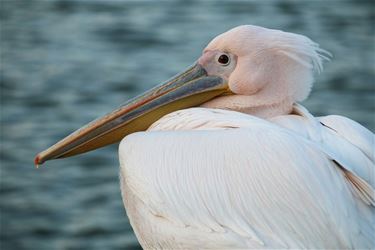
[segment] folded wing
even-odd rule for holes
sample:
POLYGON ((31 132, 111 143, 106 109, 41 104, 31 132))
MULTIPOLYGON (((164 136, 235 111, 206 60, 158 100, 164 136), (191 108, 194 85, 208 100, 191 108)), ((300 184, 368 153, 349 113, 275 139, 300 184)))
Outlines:
POLYGON ((123 140, 120 147, 122 190, 133 198, 125 202, 127 207, 133 204, 133 208, 127 211, 137 234, 146 246, 160 248, 179 245, 183 248, 322 248, 349 248, 358 247, 365 248, 374 246, 372 235, 374 231, 374 208, 356 196, 352 190, 345 173, 320 144, 291 130, 254 117, 234 112, 196 108, 173 113, 160 120, 147 132, 132 134, 123 140), (134 204, 138 204, 138 209, 134 208, 134 204))

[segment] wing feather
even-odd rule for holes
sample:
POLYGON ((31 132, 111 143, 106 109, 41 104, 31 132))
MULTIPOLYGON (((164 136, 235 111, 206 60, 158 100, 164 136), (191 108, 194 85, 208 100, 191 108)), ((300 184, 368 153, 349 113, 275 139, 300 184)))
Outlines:
POLYGON ((305 108, 297 104, 294 107, 294 115, 288 115, 276 117, 271 120, 281 126, 289 129, 317 144, 328 156, 343 172, 355 195, 364 201, 366 204, 375 206, 375 168, 374 153, 375 151, 374 142, 375 135, 359 124, 345 117, 333 115, 317 118, 313 117, 305 108))

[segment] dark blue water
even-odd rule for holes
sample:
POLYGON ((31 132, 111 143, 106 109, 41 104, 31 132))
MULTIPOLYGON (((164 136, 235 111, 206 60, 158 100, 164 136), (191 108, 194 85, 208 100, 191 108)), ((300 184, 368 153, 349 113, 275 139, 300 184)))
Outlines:
POLYGON ((375 96, 374 81, 374 5, 371 1, 337 1, 333 0, 291 1, 169 1, 155 2, 88 0, 65 1, 49 0, 1 0, 0 16, 1 90, 1 232, 1 249, 132 249, 139 247, 125 214, 119 191, 117 149, 116 145, 81 156, 49 162, 40 169, 35 169, 32 162, 35 154, 91 120, 109 111, 131 97, 170 77, 195 61, 207 43, 218 34, 240 24, 252 24, 304 34, 318 42, 334 55, 332 62, 326 64, 326 71, 318 78, 311 96, 304 104, 316 115, 341 114, 356 120, 371 129, 375 130, 374 109, 375 96))

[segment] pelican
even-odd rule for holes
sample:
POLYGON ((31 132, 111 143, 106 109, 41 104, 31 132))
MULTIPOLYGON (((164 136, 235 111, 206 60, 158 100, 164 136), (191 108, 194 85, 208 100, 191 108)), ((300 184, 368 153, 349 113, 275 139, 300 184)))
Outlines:
POLYGON ((345 117, 334 115, 315 117, 299 103, 308 96, 314 80, 314 73, 319 73, 323 70, 322 62, 331 56, 306 36, 250 25, 242 25, 234 28, 216 37, 209 43, 196 63, 184 72, 136 97, 114 111, 88 124, 37 155, 34 162, 38 165, 48 160, 73 156, 119 141, 120 181, 123 201, 131 224, 142 247, 148 249, 268 249, 292 248, 341 249, 353 248, 370 249, 375 247, 374 142, 375 137, 373 133, 358 123, 345 117))

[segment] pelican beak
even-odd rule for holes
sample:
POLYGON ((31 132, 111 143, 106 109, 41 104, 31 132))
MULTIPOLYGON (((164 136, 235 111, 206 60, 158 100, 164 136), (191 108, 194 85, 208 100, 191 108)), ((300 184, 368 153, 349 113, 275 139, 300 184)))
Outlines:
POLYGON ((35 164, 39 165, 49 160, 68 157, 90 151, 119 141, 127 135, 135 132, 145 130, 154 122, 163 116, 171 112, 181 109, 199 105, 217 96, 224 94, 228 91, 228 85, 222 78, 215 76, 208 76, 206 71, 200 64, 196 64, 182 73, 142 94, 130 100, 117 109, 91 122, 37 155, 35 159, 35 164))

